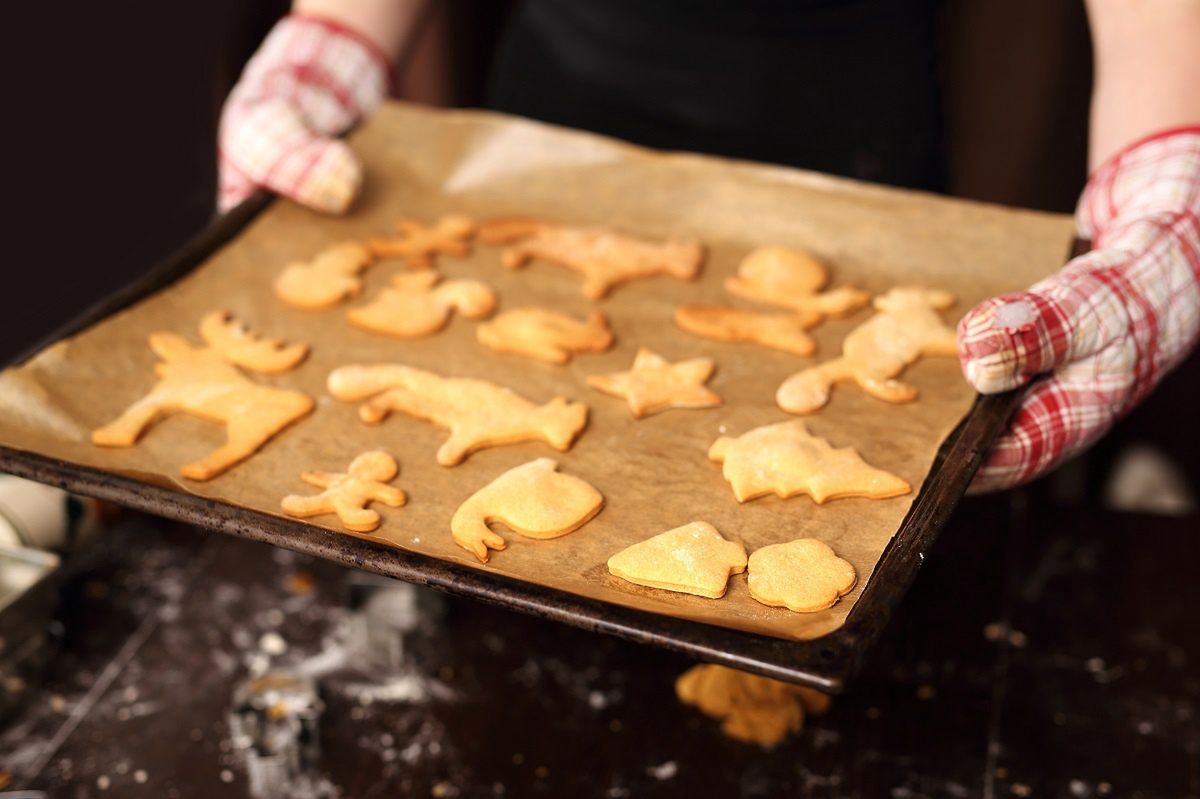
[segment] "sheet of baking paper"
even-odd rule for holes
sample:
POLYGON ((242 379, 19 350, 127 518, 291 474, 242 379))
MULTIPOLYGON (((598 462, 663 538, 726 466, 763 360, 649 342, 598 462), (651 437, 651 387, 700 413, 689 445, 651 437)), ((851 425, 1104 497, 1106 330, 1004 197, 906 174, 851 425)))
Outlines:
MULTIPOLYGON (((988 294, 1022 288, 1061 266, 1071 235, 1070 218, 942 199, 792 170, 689 155, 655 153, 591 135, 482 112, 444 112, 397 104, 385 108, 351 138, 366 167, 366 191, 349 216, 331 219, 280 200, 192 275, 0 377, 0 443, 136 477, 275 515, 283 495, 314 490, 298 480, 301 469, 342 470, 359 452, 380 447, 397 456, 407 507, 381 509, 385 522, 375 537, 396 547, 626 606, 784 638, 811 639, 841 626, 914 498, 836 500, 819 507, 806 497, 758 499, 740 506, 706 452, 715 438, 788 418, 772 401, 778 383, 801 367, 838 353, 841 340, 869 311, 817 328, 818 355, 810 360, 749 345, 715 343, 685 334, 670 322, 680 302, 734 302, 721 287, 744 253, 759 244, 795 245, 810 250, 832 265, 835 284, 853 283, 875 292, 911 282, 948 289, 959 297, 951 321, 988 294), (343 308, 313 313, 286 308, 271 294, 271 281, 288 261, 306 258, 332 242, 387 233, 401 214, 427 219, 451 210, 479 216, 530 214, 561 222, 606 226, 655 239, 686 237, 702 240, 710 251, 699 282, 657 278, 619 288, 598 305, 610 316, 618 343, 609 353, 578 356, 565 367, 486 350, 474 340, 476 323, 456 317, 442 334, 403 342, 348 327, 343 308), (198 342, 196 323, 211 309, 227 309, 263 334, 312 343, 312 356, 292 374, 255 378, 266 384, 299 388, 318 399, 315 413, 280 435, 253 458, 208 483, 179 479, 178 468, 221 444, 223 427, 180 415, 156 425, 131 449, 104 449, 88 444, 89 431, 116 416, 155 382, 147 334, 169 329, 198 342), (490 379, 541 403, 559 395, 589 403, 591 423, 571 451, 560 454, 537 442, 487 449, 452 468, 438 466, 433 455, 446 433, 407 416, 394 415, 378 428, 361 424, 354 405, 335 401, 323 389, 328 372, 342 364, 398 362, 446 374, 490 379), (606 558, 630 544, 692 520, 706 520, 748 549, 805 536, 818 537, 854 564, 860 577, 857 589, 829 610, 804 615, 760 605, 749 596, 744 576, 734 577, 725 599, 711 600, 634 586, 607 575, 606 558), (484 566, 452 542, 448 522, 460 502, 505 470, 540 456, 556 456, 563 471, 587 479, 607 497, 603 511, 582 529, 557 540, 535 541, 505 532, 510 546, 484 566), (641 345, 674 360, 705 355, 719 364, 711 385, 726 401, 719 409, 670 411, 635 421, 622 401, 587 388, 585 376, 628 368, 641 345)), ((974 399, 953 358, 920 362, 904 375, 922 392, 913 404, 891 406, 843 384, 825 409, 807 419, 811 430, 920 486, 940 445, 974 399)), ((484 279, 498 291, 503 309, 536 304, 583 316, 595 305, 583 298, 575 273, 539 262, 513 273, 500 266, 498 249, 478 245, 468 259, 442 259, 444 274, 484 279)), ((383 261, 367 272, 364 299, 373 296, 404 265, 383 261)), ((336 516, 312 521, 340 533, 336 516)))

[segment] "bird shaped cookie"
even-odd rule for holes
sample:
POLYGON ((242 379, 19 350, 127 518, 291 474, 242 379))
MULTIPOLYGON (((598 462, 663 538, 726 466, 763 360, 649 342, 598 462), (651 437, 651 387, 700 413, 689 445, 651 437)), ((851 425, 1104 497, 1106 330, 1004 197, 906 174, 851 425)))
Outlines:
POLYGON ((804 251, 776 246, 756 248, 744 257, 735 276, 729 277, 724 286, 731 293, 749 300, 780 306, 799 312, 817 313, 823 316, 841 316, 865 306, 869 300, 868 293, 852 287, 844 287, 822 292, 829 280, 828 269, 819 261, 804 251))
POLYGON ((442 329, 455 311, 470 319, 484 318, 494 310, 496 303, 495 294, 487 285, 475 280, 455 279, 442 282, 440 274, 430 270, 394 275, 390 287, 383 289, 370 303, 347 310, 347 320, 353 325, 374 332, 401 338, 415 338, 429 335, 442 329))
POLYGON ((525 307, 503 312, 491 321, 477 326, 477 337, 481 344, 500 352, 510 352, 554 364, 565 364, 575 353, 604 351, 612 346, 613 338, 606 316, 599 310, 592 312, 586 321, 581 322, 565 314, 541 308, 525 307))
POLYGON ((360 293, 362 285, 361 273, 374 261, 371 252, 364 246, 356 242, 344 242, 327 248, 319 253, 310 262, 296 262, 288 265, 272 284, 276 296, 291 307, 313 310, 331 307, 360 293))

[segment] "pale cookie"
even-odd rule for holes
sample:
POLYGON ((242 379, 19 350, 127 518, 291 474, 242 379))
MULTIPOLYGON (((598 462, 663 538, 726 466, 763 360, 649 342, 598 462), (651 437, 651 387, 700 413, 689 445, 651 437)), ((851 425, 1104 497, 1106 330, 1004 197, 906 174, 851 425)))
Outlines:
POLYGON ((672 408, 696 409, 721 405, 721 397, 704 386, 716 367, 711 358, 696 358, 672 364, 649 349, 640 348, 631 370, 604 375, 592 375, 587 378, 588 385, 602 392, 626 399, 634 417, 640 418, 656 411, 672 408))
POLYGON ((753 552, 749 558, 747 583, 752 597, 763 604, 803 613, 819 611, 831 607, 843 596, 852 590, 857 580, 854 567, 847 561, 837 556, 828 545, 814 538, 802 538, 790 542, 765 546, 753 552))
POLYGON ((398 473, 398 464, 392 456, 382 451, 371 451, 359 455, 350 463, 347 473, 335 473, 320 471, 308 471, 301 474, 302 481, 326 490, 312 496, 290 495, 282 500, 281 507, 286 514, 301 518, 336 513, 346 528, 358 532, 370 532, 379 527, 380 513, 366 507, 371 501, 378 501, 395 508, 406 504, 406 495, 401 489, 387 485, 398 473))
POLYGON ((470 251, 469 239, 475 232, 475 224, 470 218, 460 215, 442 216, 433 226, 427 226, 411 219, 402 219, 397 222, 398 237, 390 239, 372 238, 367 242, 371 252, 378 258, 402 258, 410 268, 426 269, 434 267, 436 256, 443 254, 460 257, 468 255, 470 251))
POLYGON ((454 311, 470 319, 484 318, 494 310, 496 303, 495 293, 487 285, 475 280, 455 279, 441 282, 441 276, 432 270, 398 275, 392 278, 391 287, 383 289, 370 303, 347 310, 347 319, 352 324, 370 331, 402 338, 413 338, 430 335, 443 328, 454 311))
POLYGON ((600 311, 593 311, 584 323, 562 313, 539 308, 528 307, 506 311, 476 329, 479 342, 496 351, 514 353, 550 363, 563 364, 569 361, 573 354, 581 352, 604 352, 612 346, 613 338, 606 316, 600 311))
POLYGON ((480 241, 488 244, 507 245, 502 254, 502 262, 507 268, 516 269, 533 259, 539 259, 579 272, 584 277, 583 294, 590 299, 601 299, 616 285, 654 275, 669 275, 682 280, 693 280, 698 275, 704 256, 703 246, 694 242, 650 242, 606 230, 558 225, 522 218, 492 220, 482 224, 478 232, 480 241))
POLYGON ((449 378, 397 364, 368 366, 354 365, 335 369, 328 377, 327 388, 335 398, 345 401, 368 400, 359 408, 359 416, 367 424, 378 424, 392 411, 400 411, 450 431, 450 437, 437 452, 437 462, 447 467, 459 463, 471 452, 484 448, 527 441, 543 441, 562 452, 569 448, 587 423, 588 406, 581 402, 571 403, 560 396, 542 405, 537 405, 506 388, 479 379, 449 378))
POLYGON ((822 292, 830 279, 827 268, 811 255, 799 250, 776 246, 758 247, 745 256, 739 266, 737 274, 727 279, 725 285, 730 293, 754 301, 785 307, 797 312, 814 312, 826 316, 841 316, 865 306, 869 299, 869 294, 854 287, 843 287, 822 292))
POLYGON ((801 311, 790 313, 767 313, 726 306, 696 305, 683 305, 676 309, 674 319, 677 326, 694 335, 718 341, 755 343, 767 347, 803 356, 813 355, 816 348, 814 340, 806 331, 820 322, 823 317, 820 313, 801 311))
POLYGON ((707 716, 721 721, 723 733, 734 739, 767 747, 775 746, 788 735, 801 732, 806 714, 820 715, 827 711, 832 701, 828 696, 808 687, 794 685, 714 664, 702 664, 693 667, 678 677, 675 684, 676 695, 682 703, 694 706, 707 716))
POLYGON ((943 322, 937 312, 954 305, 954 297, 945 291, 905 287, 892 289, 873 301, 878 313, 853 330, 843 341, 843 356, 796 373, 781 384, 776 394, 777 403, 783 410, 797 414, 812 413, 827 404, 832 386, 839 381, 854 380, 863 390, 881 400, 896 403, 912 401, 918 393, 915 387, 895 379, 905 368, 923 356, 957 356, 956 330, 943 322))
POLYGON ((277 297, 287 304, 302 309, 319 309, 331 307, 360 293, 362 284, 360 275, 372 262, 373 258, 367 247, 355 242, 345 242, 325 249, 309 262, 298 262, 288 265, 274 282, 274 290, 277 297))
POLYGON ((609 573, 635 584, 716 599, 725 595, 729 575, 743 573, 748 560, 744 547, 739 543, 728 541, 711 525, 705 522, 692 522, 657 535, 628 547, 613 555, 607 562, 609 573))
POLYGON ((773 493, 783 498, 806 493, 819 505, 830 499, 847 497, 888 498, 910 493, 911 487, 906 481, 888 472, 867 465, 853 448, 833 448, 825 439, 812 435, 800 420, 792 420, 756 428, 738 437, 719 437, 709 450, 709 459, 723 463, 723 475, 730 483, 737 501, 744 502, 773 493))
POLYGON ((300 392, 256 384, 241 373, 233 362, 253 371, 277 372, 301 360, 308 349, 299 344, 289 347, 275 341, 259 341, 223 313, 208 314, 202 324, 209 347, 197 348, 172 332, 151 333, 149 344, 161 361, 154 368, 159 379, 150 392, 127 408, 118 418, 92 432, 92 442, 101 446, 124 447, 134 445, 144 430, 169 414, 182 413, 227 425, 227 442, 203 459, 183 466, 180 474, 192 480, 210 480, 250 456, 278 432, 312 411, 313 399, 300 392))
POLYGON ((557 462, 549 458, 540 458, 509 470, 475 493, 458 508, 451 521, 452 537, 457 544, 475 554, 481 562, 488 562, 489 549, 502 550, 506 548, 506 540, 488 527, 489 523, 499 523, 524 536, 535 539, 553 539, 574 531, 594 517, 604 504, 603 496, 583 479, 557 472, 557 462))

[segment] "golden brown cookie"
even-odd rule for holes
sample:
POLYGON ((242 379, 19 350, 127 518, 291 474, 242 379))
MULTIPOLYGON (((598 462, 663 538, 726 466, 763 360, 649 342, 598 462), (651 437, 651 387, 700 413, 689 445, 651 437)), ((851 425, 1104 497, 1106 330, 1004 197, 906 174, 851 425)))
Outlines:
POLYGON ((693 280, 698 275, 704 256, 703 246, 694 242, 650 242, 606 230, 558 225, 527 218, 495 219, 482 224, 478 232, 480 241, 495 245, 507 245, 502 254, 502 262, 507 268, 516 269, 536 258, 578 272, 584 276, 583 294, 590 299, 599 299, 607 295, 612 287, 637 279, 658 275, 668 275, 684 280, 693 280))
POLYGON ((469 241, 475 230, 474 222, 470 218, 459 215, 442 216, 433 226, 428 226, 411 219, 401 219, 396 224, 399 235, 393 239, 371 238, 368 243, 369 250, 378 258, 402 258, 410 268, 427 269, 434 267, 436 256, 443 254, 459 257, 467 256, 470 251, 469 241))
POLYGON ((677 696, 682 703, 697 707, 703 713, 722 722, 722 731, 728 736, 741 741, 768 747, 776 745, 787 736, 801 731, 806 714, 819 715, 826 712, 831 703, 828 696, 810 688, 798 686, 713 664, 702 664, 693 667, 678 677, 675 686, 677 696))
POLYGON ((392 456, 382 451, 371 451, 359 455, 350 463, 347 473, 335 473, 320 471, 308 471, 301 474, 301 480, 325 490, 315 495, 289 495, 282 500, 281 507, 286 514, 301 518, 336 513, 346 528, 358 532, 371 532, 380 525, 380 514, 366 506, 374 500, 393 507, 405 505, 407 495, 400 489, 386 484, 398 474, 398 465, 392 456))
POLYGON ((657 535, 628 547, 613 555, 607 562, 609 572, 615 576, 639 585, 716 599, 725 595, 729 575, 742 573, 746 569, 747 557, 744 547, 739 543, 728 541, 711 525, 705 522, 692 522, 657 535))
POLYGON ((738 437, 719 437, 709 450, 709 459, 723 463, 723 475, 730 483, 737 501, 743 502, 773 493, 783 498, 806 493, 819 504, 831 499, 846 497, 888 498, 910 493, 911 487, 906 481, 890 473, 867 465, 853 448, 833 448, 825 439, 812 435, 799 419, 758 427, 738 437))
POLYGON ((832 386, 838 381, 853 380, 866 392, 882 400, 895 403, 912 401, 918 393, 915 387, 895 379, 906 367, 925 356, 957 356, 956 330, 942 322, 937 312, 953 305, 954 297, 947 292, 913 287, 894 288, 874 300, 878 313, 853 330, 844 340, 842 356, 796 373, 781 384, 776 394, 777 403, 783 410, 797 414, 813 413, 827 403, 832 386))
POLYGON ((696 358, 672 364, 646 347, 638 350, 632 370, 604 375, 592 375, 587 378, 588 385, 602 392, 626 399, 635 418, 640 418, 657 411, 672 408, 696 409, 720 405, 722 401, 720 396, 705 387, 705 383, 713 373, 715 365, 711 358, 696 358))
POLYGON ((356 242, 345 242, 325 249, 309 262, 298 262, 288 265, 274 282, 274 290, 277 297, 287 304, 297 308, 314 310, 331 307, 348 298, 356 296, 361 290, 361 273, 373 262, 373 256, 365 246, 356 242))
POLYGON ((479 449, 527 441, 544 441, 560 451, 568 450, 586 424, 588 409, 584 402, 571 403, 561 396, 539 406, 508 389, 483 380, 445 377, 398 364, 368 366, 356 365, 341 367, 330 373, 327 383, 328 391, 337 399, 347 401, 367 400, 359 409, 359 417, 368 424, 377 424, 393 411, 400 411, 450 431, 450 437, 437 452, 438 463, 447 467, 459 463, 470 453, 479 449))
POLYGON ((313 399, 300 392, 256 384, 241 373, 233 362, 253 371, 277 372, 300 361, 308 349, 302 345, 286 346, 274 340, 260 341, 224 313, 206 315, 203 325, 208 347, 196 348, 175 333, 161 332, 150 335, 150 347, 162 361, 155 368, 158 380, 149 393, 128 407, 118 418, 92 432, 92 442, 100 446, 121 447, 133 446, 144 430, 169 414, 182 413, 227 425, 227 443, 201 460, 182 466, 181 475, 192 480, 210 480, 250 456, 278 432, 312 411, 313 399))
POLYGON ((484 318, 494 310, 496 303, 495 293, 487 285, 475 280, 455 279, 442 282, 439 274, 431 270, 395 275, 390 287, 383 289, 370 303, 347 310, 347 319, 351 324, 370 331, 402 338, 415 338, 429 335, 443 329, 454 310, 470 319, 484 318))
POLYGON ((770 545, 754 551, 749 558, 747 583, 751 594, 756 600, 768 606, 785 607, 795 612, 815 612, 832 606, 843 596, 852 590, 856 582, 856 574, 853 566, 847 561, 837 556, 828 545, 814 538, 802 538, 790 542, 770 545))
POLYGON ((726 289, 735 295, 755 301, 785 307, 798 312, 813 312, 826 316, 841 316, 865 306, 869 299, 868 293, 852 287, 844 287, 822 292, 828 282, 829 274, 825 266, 811 255, 800 250, 776 246, 756 248, 743 258, 736 275, 726 280, 726 289))
POLYGON ((595 516, 604 504, 603 496, 583 479, 557 472, 557 462, 549 458, 540 458, 509 470, 478 491, 459 507, 450 522, 454 541, 477 556, 481 562, 488 562, 489 549, 502 550, 506 548, 506 540, 487 526, 497 522, 526 537, 545 540, 560 537, 576 530, 595 516))
POLYGON ((565 314, 540 308, 526 307, 503 312, 494 319, 477 327, 477 338, 482 344, 496 351, 514 353, 551 363, 564 364, 577 352, 604 352, 612 346, 613 339, 606 316, 598 310, 591 313, 584 323, 565 314))
POLYGON ((694 335, 718 341, 753 343, 807 357, 815 352, 815 341, 806 331, 820 322, 823 317, 820 313, 801 311, 790 313, 767 313, 726 306, 698 305, 683 305, 676 309, 674 319, 677 326, 694 335))

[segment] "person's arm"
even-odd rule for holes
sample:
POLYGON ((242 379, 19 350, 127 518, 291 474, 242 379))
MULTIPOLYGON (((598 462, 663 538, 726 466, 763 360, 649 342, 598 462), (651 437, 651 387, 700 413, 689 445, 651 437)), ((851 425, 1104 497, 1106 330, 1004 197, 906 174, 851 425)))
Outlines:
POLYGON ((980 393, 994 393, 1024 385, 1041 373, 1050 373, 1030 387, 1021 406, 989 454, 973 485, 974 491, 1002 488, 1028 481, 1089 446, 1155 387, 1161 378, 1195 347, 1200 331, 1200 0, 1088 0, 1096 63, 1091 123, 1091 175, 1075 212, 1080 235, 1092 242, 1093 250, 1025 292, 993 298, 974 308, 959 324, 959 349, 965 376, 980 393))
POLYGON ((394 64, 414 37, 427 0, 295 0, 291 14, 278 22, 245 69, 223 108, 219 133, 219 209, 227 211, 262 186, 315 209, 332 213, 344 212, 361 188, 362 169, 350 148, 336 138, 361 118, 372 113, 391 91, 394 64))

